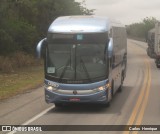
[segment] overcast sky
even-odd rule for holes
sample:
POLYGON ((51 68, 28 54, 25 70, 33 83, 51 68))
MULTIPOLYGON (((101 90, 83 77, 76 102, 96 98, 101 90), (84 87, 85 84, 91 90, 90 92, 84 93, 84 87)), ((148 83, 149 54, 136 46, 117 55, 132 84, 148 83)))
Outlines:
MULTIPOLYGON (((86 0, 86 7, 89 9, 96 9, 95 14, 95 15, 106 16, 116 19, 120 21, 124 24, 129 24, 142 21, 144 17, 154 17, 160 20, 160 0, 86 0)), ((75 1, 81 2, 84 0, 77 0, 75 1)))

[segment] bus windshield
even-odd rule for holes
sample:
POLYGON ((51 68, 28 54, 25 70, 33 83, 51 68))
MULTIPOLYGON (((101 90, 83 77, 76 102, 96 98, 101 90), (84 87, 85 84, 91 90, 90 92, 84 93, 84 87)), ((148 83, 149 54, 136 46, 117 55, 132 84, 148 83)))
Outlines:
MULTIPOLYGON (((60 41, 55 40, 51 39, 50 41, 48 38, 48 44, 46 60, 46 76, 50 77, 51 78, 55 81, 65 83, 89 83, 97 81, 104 80, 107 76, 107 60, 105 54, 106 56, 106 48, 107 40, 105 40, 98 42, 98 37, 95 43, 93 40, 87 41, 83 41, 84 37, 83 35, 79 35, 79 40, 71 40, 67 42, 67 41, 61 39, 60 41)), ((69 35, 68 37, 66 36, 68 41, 69 35)))

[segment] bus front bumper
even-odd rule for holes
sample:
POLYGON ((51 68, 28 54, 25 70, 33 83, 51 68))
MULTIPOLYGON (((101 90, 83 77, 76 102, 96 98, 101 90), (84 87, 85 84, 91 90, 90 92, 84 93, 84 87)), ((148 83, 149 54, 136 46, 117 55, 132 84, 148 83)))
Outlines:
POLYGON ((85 94, 81 95, 77 94, 76 95, 72 94, 65 94, 53 92, 46 89, 45 90, 45 101, 48 103, 100 103, 104 104, 107 103, 107 94, 106 90, 100 91, 95 93, 89 94, 85 94))

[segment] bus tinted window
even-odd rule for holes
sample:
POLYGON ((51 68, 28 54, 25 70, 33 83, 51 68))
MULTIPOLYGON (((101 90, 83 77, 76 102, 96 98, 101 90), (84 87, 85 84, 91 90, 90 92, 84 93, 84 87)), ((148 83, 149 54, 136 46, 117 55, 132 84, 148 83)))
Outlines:
POLYGON ((82 33, 78 34, 63 34, 53 33, 49 33, 47 37, 48 42, 53 43, 53 42, 56 43, 65 43, 63 42, 70 43, 90 43, 99 44, 103 44, 107 42, 108 38, 108 33, 98 33, 80 34, 82 33))

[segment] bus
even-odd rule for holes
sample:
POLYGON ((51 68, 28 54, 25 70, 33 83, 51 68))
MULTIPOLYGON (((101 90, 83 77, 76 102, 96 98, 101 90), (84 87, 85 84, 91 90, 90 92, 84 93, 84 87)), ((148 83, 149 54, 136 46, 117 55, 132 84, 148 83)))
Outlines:
POLYGON ((127 62, 127 42, 126 31, 125 26, 118 22, 105 17, 91 16, 63 16, 57 18, 50 26, 48 30, 47 37, 43 39, 38 43, 37 48, 37 54, 39 58, 42 57, 44 58, 45 80, 44 79, 45 101, 48 103, 54 103, 56 107, 60 107, 68 103, 96 103, 108 106, 117 90, 121 91, 124 80, 126 76, 127 62))

